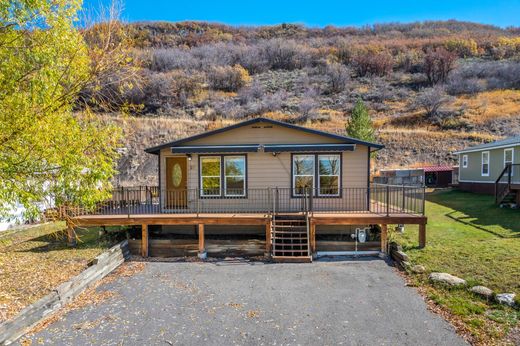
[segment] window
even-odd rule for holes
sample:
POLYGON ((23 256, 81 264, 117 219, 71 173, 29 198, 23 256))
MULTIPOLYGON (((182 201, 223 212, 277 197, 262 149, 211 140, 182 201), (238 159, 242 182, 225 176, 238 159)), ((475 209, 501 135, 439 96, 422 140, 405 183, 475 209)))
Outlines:
POLYGON ((225 177, 224 181, 225 187, 225 196, 245 196, 245 175, 246 165, 244 156, 224 156, 225 173, 225 177))
POLYGON ((218 156, 206 157, 200 157, 200 174, 201 196, 221 196, 221 158, 222 157, 218 156))
POLYGON ((216 155, 212 156, 200 156, 200 195, 203 197, 221 197, 222 195, 229 197, 246 196, 246 159, 245 155, 216 155))
POLYGON ((294 196, 300 196, 304 194, 305 188, 314 188, 315 160, 315 155, 293 155, 293 178, 294 196))
POLYGON ((462 166, 463 168, 467 168, 468 166, 468 155, 463 155, 462 158, 462 166))
POLYGON ((489 176, 489 153, 487 150, 486 152, 482 152, 482 157, 481 155, 482 160, 482 164, 481 171, 482 176, 489 176))
POLYGON ((339 196, 341 187, 341 158, 340 154, 298 154, 293 156, 292 162, 293 166, 293 172, 292 183, 294 196, 303 196, 306 188, 311 188, 316 196, 339 196), (315 183, 318 189, 314 190, 315 183))
POLYGON ((340 162, 341 164, 340 155, 318 155, 318 161, 319 165, 318 174, 318 178, 319 195, 326 196, 338 196, 340 189, 340 162))
MULTIPOLYGON (((512 148, 508 149, 504 149, 504 167, 506 167, 508 165, 512 165, 514 160, 514 149, 512 148)), ((513 172, 511 169, 511 176, 513 172)))

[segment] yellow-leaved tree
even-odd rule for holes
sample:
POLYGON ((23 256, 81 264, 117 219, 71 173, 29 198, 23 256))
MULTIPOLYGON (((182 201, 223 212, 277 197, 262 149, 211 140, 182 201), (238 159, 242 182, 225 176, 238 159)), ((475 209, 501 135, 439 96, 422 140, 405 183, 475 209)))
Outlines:
POLYGON ((73 111, 79 92, 87 85, 92 84, 92 63, 83 37, 75 25, 82 1, 74 0, 12 0, 0 2, 0 214, 6 213, 13 204, 22 203, 30 214, 38 213, 42 203, 52 200, 58 205, 91 206, 108 196, 110 188, 110 180, 116 172, 115 167, 118 156, 117 149, 121 136, 120 130, 112 124, 85 111, 79 117, 73 111))

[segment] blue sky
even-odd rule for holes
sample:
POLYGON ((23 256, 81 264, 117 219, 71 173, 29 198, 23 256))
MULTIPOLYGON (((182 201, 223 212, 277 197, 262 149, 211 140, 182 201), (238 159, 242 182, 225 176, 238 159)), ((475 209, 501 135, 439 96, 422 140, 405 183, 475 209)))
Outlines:
MULTIPOLYGON (((122 0, 124 9, 122 16, 125 21, 142 21, 147 20, 174 21, 195 20, 216 22, 234 25, 264 25, 284 23, 297 23, 322 27, 328 25, 345 26, 392 22, 408 22, 430 20, 442 20, 453 19, 497 25, 502 27, 511 26, 520 26, 520 0, 449 0, 385 0, 352 1, 348 0, 307 0, 293 1, 271 0, 255 1, 239 0, 122 0)), ((89 10, 94 10, 104 3, 111 3, 107 0, 84 0, 84 7, 89 10)))

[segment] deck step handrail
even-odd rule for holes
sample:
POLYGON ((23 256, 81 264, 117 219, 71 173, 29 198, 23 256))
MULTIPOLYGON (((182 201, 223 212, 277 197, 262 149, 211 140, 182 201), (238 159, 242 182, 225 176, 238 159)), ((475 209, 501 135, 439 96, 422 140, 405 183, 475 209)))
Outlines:
POLYGON ((495 203, 500 204, 504 199, 511 191, 512 179, 515 169, 518 171, 517 174, 518 176, 520 173, 520 164, 515 164, 507 163, 502 171, 498 177, 495 181, 494 185, 495 203), (507 177, 506 181, 502 181, 504 177, 507 177))

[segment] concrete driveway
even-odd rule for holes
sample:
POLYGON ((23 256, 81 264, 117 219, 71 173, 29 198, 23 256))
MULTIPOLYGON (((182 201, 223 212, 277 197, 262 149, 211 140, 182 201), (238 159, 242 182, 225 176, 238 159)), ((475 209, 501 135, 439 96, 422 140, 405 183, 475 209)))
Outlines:
POLYGON ((413 289, 404 286, 404 282, 384 260, 375 259, 337 261, 323 260, 309 264, 268 264, 235 260, 209 263, 147 263, 143 271, 130 277, 121 277, 98 288, 98 290, 111 290, 118 293, 101 304, 89 306, 69 312, 63 319, 53 324, 32 338, 34 342, 57 345, 276 345, 465 345, 464 341, 456 335, 452 327, 440 317, 428 311, 422 299, 413 289))

